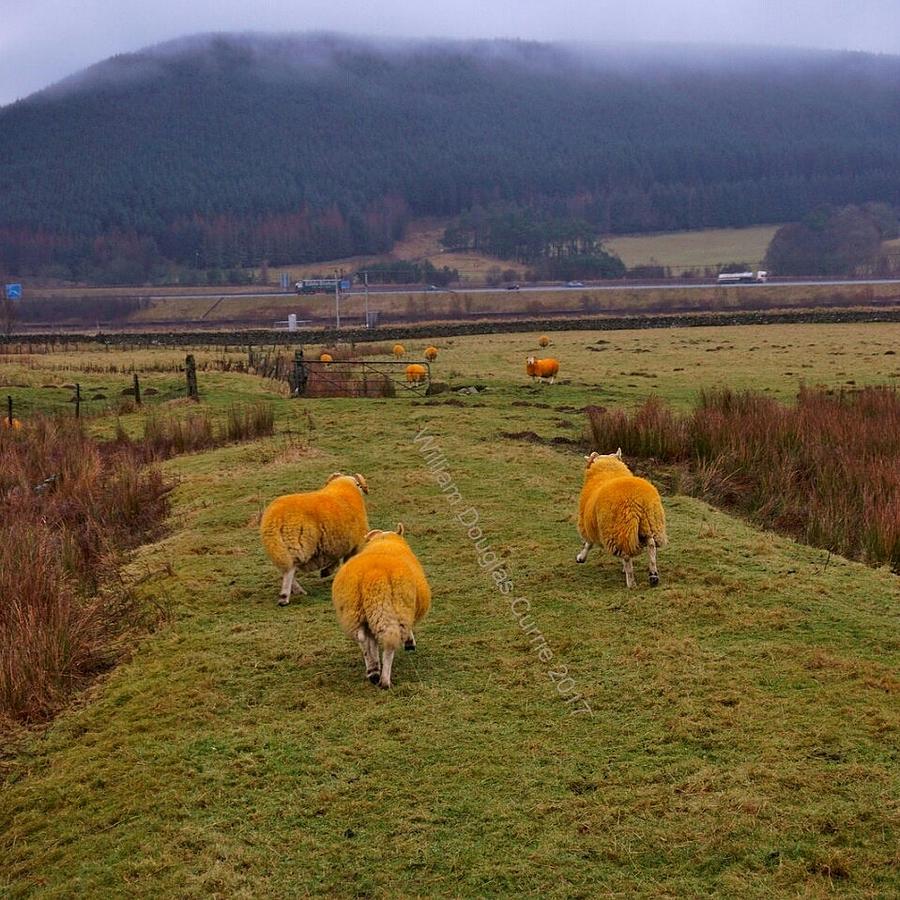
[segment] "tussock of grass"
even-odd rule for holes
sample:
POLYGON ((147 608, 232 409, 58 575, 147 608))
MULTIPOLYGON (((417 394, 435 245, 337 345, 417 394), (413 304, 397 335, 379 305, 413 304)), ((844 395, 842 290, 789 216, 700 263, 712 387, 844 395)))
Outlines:
POLYGON ((0 718, 34 721, 45 718, 58 708, 71 693, 114 659, 116 640, 142 617, 142 608, 126 590, 104 591, 105 585, 113 578, 124 549, 135 546, 157 527, 167 511, 168 484, 156 469, 143 469, 131 454, 108 454, 72 420, 59 421, 37 418, 19 433, 0 432, 0 692, 0 718))
MULTIPOLYGON (((181 454, 201 451, 227 443, 251 440, 274 434, 274 409, 270 403, 261 402, 248 405, 232 405, 227 409, 224 422, 217 423, 209 410, 193 412, 184 417, 176 415, 151 412, 144 421, 143 440, 134 446, 135 451, 148 460, 163 460, 181 454)), ((120 431, 119 442, 127 442, 126 436, 120 431)))
POLYGON ((677 414, 659 400, 651 398, 633 412, 587 408, 589 437, 594 448, 604 453, 621 446, 627 454, 669 462, 688 462, 694 477, 688 483, 699 496, 745 511, 762 524, 799 535, 808 543, 874 564, 886 563, 900 573, 900 396, 894 389, 874 387, 851 393, 802 389, 793 407, 756 393, 720 389, 703 392, 693 413, 677 414))

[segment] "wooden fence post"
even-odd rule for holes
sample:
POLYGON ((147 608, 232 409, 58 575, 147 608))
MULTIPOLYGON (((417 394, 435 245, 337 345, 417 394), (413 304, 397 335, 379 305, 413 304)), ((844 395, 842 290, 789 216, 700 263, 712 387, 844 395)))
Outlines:
POLYGON ((308 374, 304 360, 303 349, 295 350, 293 371, 291 378, 291 384, 294 396, 302 396, 305 392, 308 379, 308 374))
POLYGON ((75 388, 75 417, 80 419, 81 392, 80 383, 76 383, 75 388))
POLYGON ((133 385, 135 401, 136 405, 141 406, 141 398, 139 378, 136 372, 133 375, 133 385))
POLYGON ((191 353, 186 356, 186 376, 188 397, 193 400, 198 401, 199 397, 196 370, 196 365, 194 357, 191 353))
POLYGON ((13 422, 13 399, 11 395, 7 395, 7 421, 10 428, 12 428, 13 422))

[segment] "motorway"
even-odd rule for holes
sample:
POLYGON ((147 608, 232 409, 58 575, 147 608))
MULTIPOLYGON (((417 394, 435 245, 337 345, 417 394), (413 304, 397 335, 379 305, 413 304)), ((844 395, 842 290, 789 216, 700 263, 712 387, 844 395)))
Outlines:
MULTIPOLYGON (((900 285, 900 278, 879 279, 771 279, 765 283, 752 283, 721 285, 715 282, 697 282, 693 281, 653 283, 640 282, 586 283, 578 288, 565 285, 529 285, 513 290, 503 287, 474 287, 432 290, 418 285, 402 287, 394 286, 370 286, 369 295, 388 296, 392 295, 489 294, 519 294, 533 292, 629 291, 707 289, 759 289, 776 286, 836 286, 900 285)), ((209 301, 215 297, 215 293, 159 294, 144 295, 149 300, 204 300, 209 301)), ((294 292, 265 291, 261 292, 231 292, 220 294, 221 298, 265 298, 295 296, 294 292)), ((362 290, 355 289, 341 294, 342 298, 364 295, 362 290)), ((301 295, 314 298, 323 294, 301 295)))

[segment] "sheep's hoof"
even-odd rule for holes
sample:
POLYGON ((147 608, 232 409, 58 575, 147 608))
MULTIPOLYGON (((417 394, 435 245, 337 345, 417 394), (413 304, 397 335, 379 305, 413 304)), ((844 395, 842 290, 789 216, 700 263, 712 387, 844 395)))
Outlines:
POLYGON ((658 574, 650 574, 649 578, 649 582, 651 586, 658 586, 660 580, 658 574))
POLYGON ((282 607, 289 605, 290 601, 289 597, 285 595, 281 595, 278 601, 278 605, 282 607))
POLYGON ((586 558, 587 557, 583 558, 579 555, 577 555, 575 559, 576 563, 580 564, 584 564, 586 562, 586 558))
POLYGON ((367 674, 367 680, 374 685, 378 685, 380 681, 380 672, 376 671, 367 674))
POLYGON ((410 652, 416 651, 416 642, 412 639, 408 639, 404 644, 405 651, 410 652))
POLYGON ((384 690, 388 690, 391 688, 391 684, 389 682, 387 683, 380 681, 378 683, 379 688, 383 689, 384 690))

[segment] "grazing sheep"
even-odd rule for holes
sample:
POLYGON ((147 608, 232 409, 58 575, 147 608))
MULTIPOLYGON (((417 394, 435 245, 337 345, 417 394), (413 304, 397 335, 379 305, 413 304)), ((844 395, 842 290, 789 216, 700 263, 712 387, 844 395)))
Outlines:
POLYGON ((358 642, 363 652, 368 680, 384 688, 390 688, 392 663, 396 651, 402 644, 408 652, 417 649, 412 627, 428 612, 431 601, 431 591, 421 565, 404 538, 404 526, 400 523, 395 532, 372 531, 368 533, 366 545, 337 574, 332 585, 332 598, 340 625, 348 637, 358 642))
POLYGON ((406 367, 406 378, 407 382, 415 382, 417 383, 426 380, 428 372, 426 366, 419 364, 411 364, 406 367))
POLYGON ((545 348, 549 345, 550 341, 549 337, 543 334, 538 340, 539 345, 541 348, 545 348))
POLYGON ((438 353, 438 349, 434 346, 430 346, 425 349, 424 354, 425 357, 429 362, 433 362, 437 357, 438 353))
POLYGON ((559 361, 553 358, 537 359, 533 356, 529 356, 526 361, 526 372, 533 380, 536 376, 541 382, 546 378, 552 383, 559 370, 559 361))
POLYGON ((399 343, 394 345, 392 352, 394 356, 398 359, 402 357, 405 353, 405 349, 403 345, 399 343))
POLYGON ((332 355, 326 352, 320 354, 319 360, 324 363, 329 364, 333 362, 333 358, 332 355))
POLYGON ((11 419, 4 416, 0 421, 4 430, 20 431, 22 427, 21 421, 14 417, 11 419))
POLYGON ((334 473, 327 480, 324 486, 316 491, 281 496, 268 505, 262 516, 260 530, 263 545, 269 557, 283 575, 279 605, 284 606, 289 603, 292 590, 302 594, 308 593, 294 580, 295 570, 306 572, 320 570, 322 578, 328 576, 337 565, 357 552, 364 543, 368 525, 365 503, 362 494, 368 494, 367 481, 361 474, 349 475, 334 473))
POLYGON ((658 586, 657 549, 667 544, 665 515, 657 489, 647 480, 634 476, 622 460, 622 452, 620 447, 616 453, 603 455, 594 452, 585 458, 587 463, 579 505, 578 530, 585 543, 575 559, 579 563, 584 563, 593 544, 603 544, 611 554, 622 558, 627 588, 635 585, 632 560, 646 546, 649 558, 650 585, 658 586))

